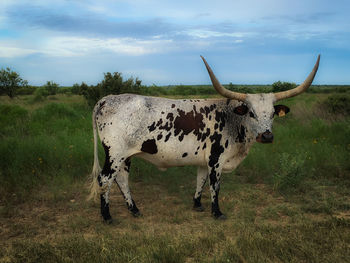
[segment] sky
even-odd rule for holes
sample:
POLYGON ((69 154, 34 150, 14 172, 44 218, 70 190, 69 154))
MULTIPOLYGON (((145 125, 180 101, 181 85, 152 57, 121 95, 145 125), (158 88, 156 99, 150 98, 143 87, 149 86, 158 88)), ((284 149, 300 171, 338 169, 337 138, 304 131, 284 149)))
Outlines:
POLYGON ((83 82, 92 85, 102 81, 104 72, 121 72, 125 78, 137 77, 146 85, 210 84, 210 80, 200 56, 204 56, 222 84, 270 84, 278 80, 300 83, 307 77, 317 59, 317 55, 321 53, 321 62, 314 84, 350 84, 350 0, 215 0, 180 0, 174 1, 136 0, 0 0, 0 68, 8 67, 17 72, 32 85, 42 85, 49 81, 53 81, 64 87, 83 82))

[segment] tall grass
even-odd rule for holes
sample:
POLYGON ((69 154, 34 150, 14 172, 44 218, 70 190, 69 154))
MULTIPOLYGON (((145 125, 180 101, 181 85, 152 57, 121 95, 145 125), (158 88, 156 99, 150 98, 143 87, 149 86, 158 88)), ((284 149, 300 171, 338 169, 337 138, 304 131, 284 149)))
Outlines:
POLYGON ((0 187, 1 196, 14 194, 20 199, 25 197, 38 187, 49 184, 55 178, 59 178, 67 183, 73 182, 76 178, 84 178, 90 169, 91 164, 92 152, 90 114, 89 109, 84 105, 70 105, 59 103, 51 103, 30 112, 18 105, 0 105, 1 117, 0 121, 1 129, 0 133, 2 138, 0 146, 0 167, 1 171, 0 176, 2 183, 0 187))

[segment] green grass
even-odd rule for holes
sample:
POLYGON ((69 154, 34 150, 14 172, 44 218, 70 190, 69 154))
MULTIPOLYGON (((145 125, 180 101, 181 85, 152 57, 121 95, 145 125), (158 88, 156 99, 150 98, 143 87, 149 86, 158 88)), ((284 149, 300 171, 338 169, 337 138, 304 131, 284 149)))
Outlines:
MULTIPOLYGON (((117 187, 112 188, 111 199, 111 213, 115 220, 112 225, 103 225, 99 213, 99 204, 85 201, 89 190, 87 176, 91 171, 93 159, 93 149, 91 119, 91 110, 80 96, 57 95, 36 103, 31 96, 21 96, 11 100, 0 96, 0 262, 349 262, 350 246, 350 136, 349 116, 335 115, 324 112, 320 106, 330 94, 305 94, 285 101, 292 111, 285 118, 276 118, 274 124, 275 143, 269 145, 255 144, 248 156, 232 174, 223 175, 220 197, 221 210, 229 217, 227 221, 215 221, 210 215, 209 191, 204 191, 202 201, 206 210, 202 213, 192 212, 192 197, 195 189, 196 167, 175 167, 162 172, 152 165, 140 159, 132 159, 130 182, 134 199, 144 215, 140 218, 133 218, 128 212, 117 187)), ((101 164, 103 162, 103 151, 100 147, 101 164)))

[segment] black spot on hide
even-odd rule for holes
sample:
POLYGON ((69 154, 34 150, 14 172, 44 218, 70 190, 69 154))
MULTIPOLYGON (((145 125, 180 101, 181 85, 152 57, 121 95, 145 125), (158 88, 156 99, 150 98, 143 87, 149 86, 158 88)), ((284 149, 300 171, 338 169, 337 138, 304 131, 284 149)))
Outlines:
POLYGON ((226 122, 226 114, 225 112, 217 111, 216 109, 215 114, 215 119, 216 121, 219 125, 219 130, 222 131, 225 126, 226 122))
POLYGON ((166 119, 169 119, 169 121, 173 121, 174 120, 173 113, 168 113, 166 117, 166 119))
POLYGON ((169 139, 171 135, 171 132, 167 134, 165 138, 165 141, 166 143, 169 139))
POLYGON ((220 143, 222 136, 222 135, 215 132, 210 138, 211 142, 212 142, 210 155, 209 158, 209 166, 212 167, 213 167, 218 163, 220 155, 224 152, 224 148, 220 143))
POLYGON ((182 156, 183 159, 185 157, 189 154, 188 153, 184 153, 182 156))
POLYGON ((153 122, 152 125, 148 126, 149 131, 151 132, 155 130, 156 129, 155 124, 155 122, 153 122))
POLYGON ((155 140, 156 139, 150 139, 152 140, 147 140, 143 142, 141 149, 141 151, 146 152, 144 153, 155 154, 158 152, 157 146, 155 140))
POLYGON ((158 142, 163 136, 162 133, 160 133, 157 137, 158 142))
POLYGON ((127 172, 131 171, 130 170, 131 162, 130 158, 127 158, 125 161, 125 165, 124 170, 127 172))
POLYGON ((102 111, 103 106, 105 105, 106 101, 104 101, 100 103, 98 108, 96 112, 96 115, 103 115, 101 109, 102 111))
MULTIPOLYGON (((112 168, 113 161, 114 162, 111 158, 110 153, 109 151, 111 147, 106 145, 103 141, 102 143, 105 153, 105 161, 104 166, 101 173, 104 176, 108 176, 108 178, 110 178, 112 174, 116 172, 117 171, 112 168)), ((101 183, 100 186, 102 186, 101 183)))
POLYGON ((197 135, 201 129, 202 131, 204 127, 205 126, 203 122, 203 115, 195 111, 191 111, 186 113, 179 109, 177 110, 179 114, 175 119, 174 122, 174 135, 177 136, 180 132, 184 134, 184 135, 188 135, 190 132, 194 131, 194 134, 197 135))
POLYGON ((161 119, 157 122, 156 126, 160 126, 162 124, 163 120, 161 119))
POLYGON ((245 135, 246 128, 242 125, 238 128, 237 126, 237 136, 235 141, 238 142, 243 143, 245 141, 246 133, 245 135))

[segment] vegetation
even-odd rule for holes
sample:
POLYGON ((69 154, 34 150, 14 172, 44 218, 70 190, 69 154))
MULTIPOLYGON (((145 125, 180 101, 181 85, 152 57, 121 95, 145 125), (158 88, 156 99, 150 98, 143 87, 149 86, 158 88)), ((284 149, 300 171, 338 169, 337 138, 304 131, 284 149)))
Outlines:
POLYGON ((322 106, 324 106, 330 113, 339 115, 345 115, 349 116, 350 114, 350 95, 348 94, 337 94, 333 95, 330 95, 324 102, 322 106))
POLYGON ((5 68, 7 69, 1 69, 0 72, 0 95, 4 94, 12 98, 16 95, 17 90, 21 87, 25 87, 28 84, 26 80, 23 80, 17 72, 13 71, 9 68, 5 68))
POLYGON ((74 88, 75 91, 78 90, 78 93, 82 94, 86 99, 89 105, 91 106, 95 105, 98 100, 105 96, 111 94, 115 94, 115 95, 123 93, 140 93, 141 81, 137 79, 130 78, 126 80, 123 80, 121 73, 115 72, 112 74, 108 72, 104 74, 104 79, 100 83, 95 86, 87 86, 84 82, 79 89, 76 85, 74 88))
MULTIPOLYGON (((111 94, 131 93, 152 96, 188 96, 192 95, 207 96, 218 95, 211 85, 190 85, 158 86, 154 85, 148 86, 141 85, 141 80, 132 78, 123 79, 122 74, 118 72, 110 73, 111 72, 104 73, 104 77, 102 81, 95 85, 88 85, 82 81, 81 85, 77 83, 70 87, 61 87, 52 81, 48 81, 45 85, 36 87, 28 85, 27 81, 21 79, 18 73, 7 68, 0 71, 0 95, 5 94, 12 98, 16 95, 35 95, 32 99, 33 103, 42 101, 51 95, 59 94, 76 95, 83 95, 91 108, 98 100, 104 96, 111 94)), ((224 85, 227 89, 238 92, 247 93, 263 93, 284 91, 296 87, 295 83, 277 81, 270 85, 238 85, 231 83, 224 85)), ((317 85, 313 85, 306 91, 309 93, 350 93, 350 86, 342 85, 327 85, 323 86, 317 85)))
POLYGON ((279 92, 289 90, 295 88, 297 85, 295 83, 285 82, 277 81, 272 84, 272 92, 279 92))
MULTIPOLYGON (((202 202, 207 211, 200 213, 192 211, 192 198, 196 183, 196 167, 179 167, 160 172, 153 165, 138 159, 133 159, 131 169, 131 188, 135 200, 144 216, 140 218, 134 218, 128 213, 118 189, 114 187, 111 196, 111 212, 115 219, 114 225, 104 225, 99 214, 99 204, 85 201, 88 194, 88 175, 92 169, 93 157, 91 109, 82 95, 64 94, 48 95, 45 100, 35 101, 35 95, 25 95, 10 99, 4 96, 0 98, 0 262, 349 262, 350 244, 350 120, 348 115, 342 98, 347 94, 304 94, 284 101, 292 110, 286 117, 275 119, 274 126, 275 143, 269 145, 255 144, 248 156, 235 172, 223 176, 222 189, 220 195, 222 210, 229 218, 225 221, 216 221, 210 215, 210 195, 207 189, 203 194, 202 202)), ((83 84, 75 87, 77 93, 86 91, 83 84)), ((199 94, 190 97, 207 98, 208 94, 199 94)), ((101 146, 99 154, 102 165, 104 153, 101 146)), ((165 87, 166 92, 174 91, 176 87, 165 87)), ((194 92, 202 87, 193 87, 194 92)))

